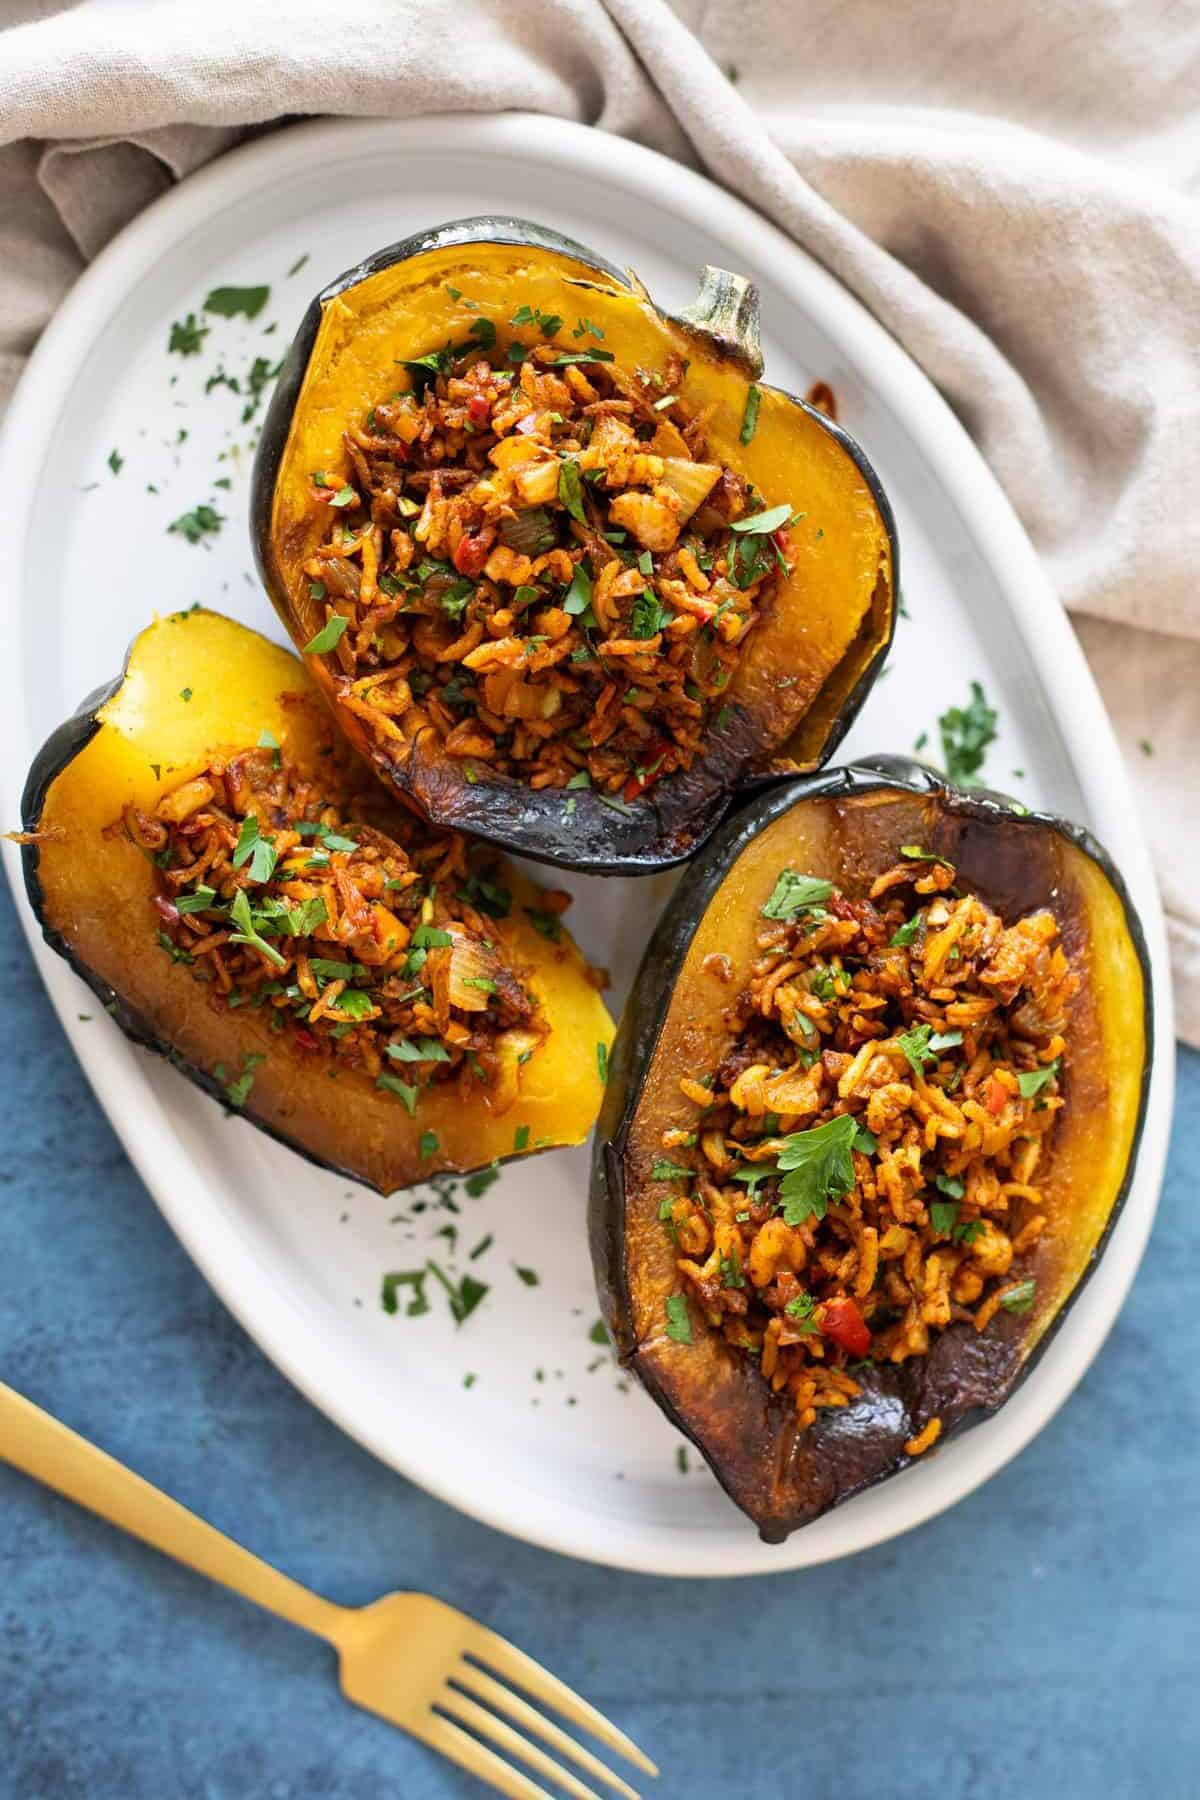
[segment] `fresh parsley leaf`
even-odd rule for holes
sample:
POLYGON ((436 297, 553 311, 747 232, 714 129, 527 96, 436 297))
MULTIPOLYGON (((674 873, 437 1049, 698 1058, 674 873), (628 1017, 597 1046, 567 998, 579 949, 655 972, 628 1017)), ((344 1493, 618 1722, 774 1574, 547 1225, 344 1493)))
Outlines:
POLYGON ((784 503, 763 512, 731 522, 730 528, 734 533, 764 536, 769 535, 786 524, 791 517, 792 511, 790 504, 784 503))
POLYGON ((268 882, 275 869, 277 858, 276 852, 271 842, 260 835, 259 823, 256 815, 250 814, 243 821, 236 846, 231 860, 234 868, 240 868, 248 863, 251 880, 260 885, 268 882))
POLYGON ((200 884, 190 893, 178 895, 174 903, 181 914, 191 914, 210 909, 216 900, 215 889, 205 884, 200 884))
POLYGON ((477 343, 484 348, 490 348, 495 345, 497 335, 495 323, 487 318, 481 317, 473 321, 468 334, 476 339, 477 343))
POLYGON ((955 1177, 939 1172, 935 1178, 935 1186, 942 1193, 951 1199, 956 1201, 961 1199, 965 1192, 965 1185, 961 1177, 955 1177))
POLYGON ((189 544, 200 544, 206 537, 217 535, 225 519, 215 508, 207 504, 201 504, 189 512, 179 516, 167 526, 168 534, 182 535, 189 544))
POLYGON ((666 1318, 666 1333, 672 1340, 689 1346, 693 1342, 690 1316, 685 1296, 681 1293, 675 1293, 667 1297, 665 1304, 666 1318))
POLYGON ((303 648, 303 654, 324 654, 333 650, 347 628, 349 621, 345 615, 335 613, 330 616, 326 623, 303 648))
POLYGON ((833 893, 833 884, 829 881, 799 873, 786 867, 780 874, 771 895, 762 909, 762 915, 773 920, 791 920, 799 911, 809 911, 817 908, 833 893))
POLYGON ((412 947, 425 950, 450 947, 453 943, 452 933, 421 922, 414 930, 411 941, 412 947))
POLYGON ((418 1097, 418 1087, 403 1082, 399 1078, 387 1073, 381 1073, 376 1079, 376 1088, 394 1093, 400 1098, 410 1116, 414 1116, 418 1097))
POLYGON ((412 1287, 412 1298, 405 1309, 405 1317, 417 1317, 429 1312, 430 1308, 425 1289, 428 1273, 427 1269, 390 1272, 382 1276, 381 1297, 381 1308, 390 1315, 395 1315, 399 1309, 398 1292, 403 1287, 412 1287))
POLYGON ((1000 1304, 1008 1312, 1019 1315, 1027 1314, 1032 1309, 1036 1285, 1034 1279, 1027 1279, 1002 1296, 1000 1304))
POLYGON ((224 1088, 230 1107, 241 1108, 247 1099, 253 1086, 256 1068, 265 1061, 264 1053, 251 1053, 245 1057, 241 1073, 224 1088))
POLYGON ((1057 1058, 1049 1064, 1018 1074, 1018 1088, 1022 1098, 1031 1098, 1043 1090, 1052 1079, 1057 1079, 1060 1072, 1061 1059, 1057 1058))
POLYGON ((978 681, 971 681, 971 699, 965 707, 952 707, 940 716, 938 721, 945 769, 949 780, 961 786, 978 785, 977 778, 983 766, 987 750, 996 737, 997 713, 987 702, 983 688, 978 681))
POLYGON ((428 1037, 420 1037, 415 1040, 402 1039, 389 1043, 386 1047, 386 1054, 394 1060, 402 1062, 431 1062, 446 1063, 451 1060, 448 1050, 439 1039, 428 1037))
POLYGON ((587 523, 582 501, 582 484, 579 463, 574 457, 565 457, 560 464, 558 482, 558 496, 561 503, 572 517, 582 524, 587 523))
POLYGON ((213 289, 203 303, 203 310, 225 317, 242 315, 251 320, 257 317, 269 299, 270 285, 252 286, 224 286, 213 289))
POLYGON ((189 312, 184 321, 176 321, 171 324, 168 345, 168 352, 186 356, 198 354, 202 348, 203 340, 208 334, 210 327, 199 324, 194 313, 189 312))
POLYGON ((257 929, 246 890, 239 889, 232 902, 230 910, 232 921, 240 928, 231 935, 230 941, 244 943, 254 948, 276 967, 284 969, 287 960, 265 940, 257 929))
POLYGON ((932 1202, 929 1209, 932 1228, 941 1235, 951 1235, 957 1219, 958 1207, 956 1200, 932 1202))
POLYGON ((850 1153, 858 1128, 855 1118, 847 1114, 805 1131, 789 1134, 776 1162, 784 1177, 780 1189, 780 1205, 787 1225, 798 1225, 811 1216, 823 1220, 829 1199, 839 1198, 851 1190, 855 1181, 850 1153))
POLYGON ((866 1155, 875 1155, 878 1149, 878 1141, 876 1136, 860 1123, 857 1123, 854 1137, 850 1148, 866 1155))
POLYGON ((563 602, 563 610, 571 616, 580 616, 590 611, 592 591, 592 585, 590 577, 582 562, 575 564, 572 580, 563 602))
POLYGON ((956 1242, 969 1246, 985 1231, 984 1221, 978 1218, 956 1224, 953 1229, 953 1237, 956 1242))
POLYGON ((535 929, 544 937, 553 943, 562 939, 562 924, 557 914, 526 906, 524 909, 526 916, 535 929))
POLYGON ((652 1164, 651 1176, 653 1180, 682 1181, 691 1181, 694 1172, 691 1168, 677 1164, 666 1158, 656 1158, 652 1164))
POLYGON ((890 947, 905 947, 912 944, 924 921, 924 913, 917 913, 897 929, 890 940, 890 947))

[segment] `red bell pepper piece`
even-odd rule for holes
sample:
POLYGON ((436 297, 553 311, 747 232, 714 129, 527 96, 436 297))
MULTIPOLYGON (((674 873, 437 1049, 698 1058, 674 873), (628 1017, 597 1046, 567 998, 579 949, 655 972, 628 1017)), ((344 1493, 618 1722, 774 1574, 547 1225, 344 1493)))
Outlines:
POLYGON ((459 574, 473 578, 481 574, 488 557, 488 546, 479 536, 463 535, 453 553, 453 564, 459 574))
POLYGON ((984 1093, 984 1101, 986 1109, 991 1116, 998 1116, 1003 1110, 1008 1098, 1008 1092, 1004 1085, 994 1076, 990 1076, 985 1086, 984 1093))
POLYGON ((855 1301, 847 1296, 834 1298, 824 1303, 817 1315, 818 1328, 822 1334, 856 1357, 866 1356, 871 1346, 871 1333, 855 1301))
POLYGON ((483 426, 489 422, 491 413, 491 402, 487 395, 481 394, 473 394, 468 403, 468 415, 471 423, 476 426, 483 426))
POLYGON ((626 782, 623 792, 623 797, 626 803, 632 802, 656 780, 663 771, 662 767, 664 759, 672 745, 660 738, 652 741, 647 748, 645 764, 640 765, 641 772, 632 774, 626 782))

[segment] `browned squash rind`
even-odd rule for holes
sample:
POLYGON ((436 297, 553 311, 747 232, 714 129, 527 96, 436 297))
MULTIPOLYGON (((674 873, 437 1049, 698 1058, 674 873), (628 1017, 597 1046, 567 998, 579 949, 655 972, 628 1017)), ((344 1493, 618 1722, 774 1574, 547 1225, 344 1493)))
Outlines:
POLYGON ((935 1415, 942 1420, 942 1439, 999 1408, 1028 1373, 1096 1265, 1128 1189, 1144 1115, 1152 1048, 1150 970, 1143 934, 1123 883, 1104 852, 1085 831, 1045 815, 1020 813, 1000 796, 955 791, 919 764, 885 758, 774 790, 730 820, 698 860, 659 924, 619 1030, 594 1155, 590 1235, 601 1303, 620 1356, 707 1459, 723 1485, 772 1542, 907 1465, 904 1445, 935 1415), (959 886, 978 893, 1008 921, 1042 905, 1052 907, 1081 985, 1069 1011, 1066 1100, 1039 1183, 1050 1224, 1035 1252, 1035 1303, 1027 1316, 999 1315, 985 1334, 959 1324, 939 1334, 927 1356, 860 1375, 860 1399, 799 1432, 793 1405, 771 1394, 753 1360, 695 1322, 691 1346, 666 1336, 665 1300, 678 1287, 673 1248, 657 1216, 665 1185, 650 1176, 665 1127, 694 1128, 695 1108, 678 1092, 678 1072, 715 1068, 727 1046, 726 993, 699 973, 704 956, 718 949, 741 972, 751 959, 761 908, 784 864, 835 881, 851 894, 861 894, 903 843, 920 843, 956 864, 959 886))

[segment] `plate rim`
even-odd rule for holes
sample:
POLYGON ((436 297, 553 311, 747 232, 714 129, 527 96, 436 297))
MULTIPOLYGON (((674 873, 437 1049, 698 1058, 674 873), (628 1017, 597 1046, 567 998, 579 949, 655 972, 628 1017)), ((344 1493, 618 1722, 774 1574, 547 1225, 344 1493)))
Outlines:
MULTIPOLYGON (((1079 784, 1088 822, 1111 817, 1124 844, 1116 860, 1132 890, 1151 953, 1156 1047, 1145 1124, 1130 1197, 1104 1260, 1108 1273, 1104 1302, 1081 1343, 1060 1342, 1024 1385, 1019 1413, 1003 1408, 929 1465, 895 1476, 887 1487, 895 1501, 867 1531, 795 1535, 778 1547, 710 1527, 684 1530, 580 1514, 601 1541, 581 1541, 569 1508, 506 1477, 502 1487, 464 1494, 444 1473, 404 1461, 378 1419, 358 1417, 296 1350, 296 1334, 276 1274, 212 1212, 191 1211, 186 1185, 163 1162, 194 1171, 135 1058, 99 1054, 71 1016, 76 977, 45 947, 24 895, 18 852, 5 844, 4 862, 24 929, 57 1013, 100 1105, 163 1216, 213 1289, 279 1370, 336 1425, 407 1479, 483 1523, 542 1548, 646 1574, 709 1577, 791 1571, 866 1550, 937 1516, 995 1474, 1037 1436, 1073 1391, 1107 1338, 1136 1274, 1154 1219, 1165 1165, 1173 1094, 1173 1023, 1165 929, 1149 856, 1119 748, 1081 648, 1025 531, 982 455, 942 396, 889 332, 831 272, 738 197, 657 151, 576 122, 524 111, 490 115, 440 113, 399 120, 314 120, 239 146, 164 194, 120 232, 79 278, 36 345, 0 428, 0 483, 11 501, 22 550, 38 471, 81 352, 109 325, 114 298, 209 213, 286 178, 324 145, 340 158, 376 153, 385 141, 399 150, 505 152, 581 173, 650 200, 665 185, 677 211, 701 218, 714 233, 757 242, 756 265, 791 264, 814 317, 834 339, 854 346, 875 395, 898 412, 1002 588, 1010 613, 1028 644, 1038 634, 1041 685, 1079 784), (234 1265, 223 1260, 222 1234, 236 1251, 234 1265)), ((3 661, 6 799, 15 806, 28 754, 17 657, 3 661)), ((9 586, 8 615, 15 616, 19 579, 9 586)), ((828 1518, 851 1520, 851 1504, 828 1518)))

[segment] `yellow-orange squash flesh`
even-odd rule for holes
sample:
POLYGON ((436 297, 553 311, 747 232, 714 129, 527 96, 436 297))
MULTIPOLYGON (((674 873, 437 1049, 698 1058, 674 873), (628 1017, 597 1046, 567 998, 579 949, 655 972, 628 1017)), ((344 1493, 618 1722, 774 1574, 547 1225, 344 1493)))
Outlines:
POLYGON ((122 831, 108 832, 130 803, 151 811, 161 794, 205 767, 214 751, 254 745, 266 729, 302 767, 331 750, 331 722, 301 663, 258 634, 218 614, 200 611, 159 619, 135 639, 120 686, 92 713, 86 713, 49 742, 31 776, 25 824, 39 839, 25 850, 29 888, 46 936, 114 1006, 114 1014, 132 1036, 168 1053, 212 1091, 216 1064, 235 1077, 249 1055, 261 1055, 244 1115, 307 1156, 388 1193, 443 1171, 473 1169, 513 1154, 518 1141, 532 1149, 580 1143, 591 1130, 602 1093, 595 1046, 612 1041, 612 1022, 577 949, 567 936, 552 944, 533 930, 522 903, 537 904, 537 890, 510 868, 503 877, 514 893, 512 916, 495 924, 495 938, 507 960, 523 972, 550 1029, 521 1072, 519 1097, 503 1114, 462 1102, 452 1086, 424 1091, 412 1118, 396 1095, 375 1088, 368 1075, 347 1068, 329 1081, 324 1060, 298 1051, 287 1034, 271 1032, 264 1011, 217 1009, 186 966, 176 965, 155 941, 154 868, 122 831), (419 1139, 436 1132, 439 1148, 422 1159, 419 1139))

